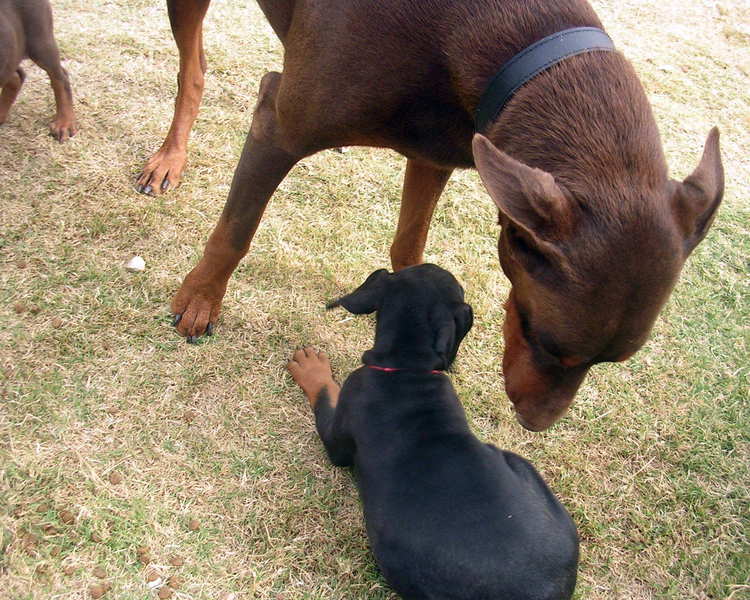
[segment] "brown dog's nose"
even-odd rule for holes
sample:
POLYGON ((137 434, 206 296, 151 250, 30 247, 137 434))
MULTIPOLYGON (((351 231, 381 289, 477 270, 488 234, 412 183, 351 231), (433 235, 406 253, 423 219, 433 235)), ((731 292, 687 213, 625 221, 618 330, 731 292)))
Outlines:
POLYGON ((527 422, 518 412, 514 410, 514 415, 518 423, 524 428, 529 431, 536 432, 543 431, 547 427, 541 427, 535 426, 527 422))

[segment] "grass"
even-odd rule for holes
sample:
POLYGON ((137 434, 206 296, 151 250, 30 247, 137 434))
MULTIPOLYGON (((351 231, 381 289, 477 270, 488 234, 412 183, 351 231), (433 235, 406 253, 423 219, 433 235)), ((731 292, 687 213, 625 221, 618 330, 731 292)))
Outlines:
MULTIPOLYGON (((171 115, 177 59, 161 0, 54 0, 57 38, 72 78, 81 132, 65 146, 48 139, 45 128, 54 110, 47 77, 34 66, 0 137, 0 319, 0 564, 4 599, 87 597, 99 565, 113 586, 107 597, 152 599, 168 575, 180 574, 179 599, 393 599, 370 557, 355 488, 348 472, 328 466, 306 404, 284 369, 286 357, 302 342, 327 348, 339 375, 351 370, 372 338, 372 321, 323 310, 324 301, 356 286, 375 268, 387 266, 405 160, 390 152, 365 149, 320 153, 295 168, 272 200, 251 252, 231 280, 218 333, 209 343, 189 347, 171 331, 166 315, 169 298, 196 260, 225 199, 263 72, 281 67, 281 47, 254 3, 217 0, 209 11, 205 37, 209 66, 204 103, 191 140, 190 161, 182 188, 156 199, 133 193, 132 178, 164 134, 171 115), (119 265, 133 253, 143 255, 148 266, 143 274, 128 274, 119 265), (140 546, 150 548, 148 569, 137 559, 140 546), (152 590, 145 580, 150 570, 160 576, 152 590)), ((465 285, 478 321, 462 347, 454 380, 477 435, 532 459, 578 523, 583 546, 577 597, 581 599, 750 599, 750 419, 748 403, 749 227, 750 11, 742 0, 700 3, 598 0, 594 5, 616 42, 634 62, 649 92, 675 177, 684 177, 694 168, 709 127, 720 125, 727 178, 726 201, 707 240, 697 249, 645 348, 627 363, 595 367, 567 418, 543 435, 523 432, 511 417, 500 374, 502 303, 509 287, 497 264, 495 211, 474 172, 458 172, 449 184, 433 222, 426 257, 452 270, 465 285)))

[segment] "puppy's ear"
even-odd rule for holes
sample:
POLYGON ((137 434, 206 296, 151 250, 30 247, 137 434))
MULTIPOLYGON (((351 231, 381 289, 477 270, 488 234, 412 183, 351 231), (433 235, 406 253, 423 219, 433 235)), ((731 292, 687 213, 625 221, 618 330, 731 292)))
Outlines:
POLYGON ((440 306, 435 316, 438 323, 435 345, 435 351, 441 358, 443 362, 442 368, 446 369, 450 367, 456 356, 460 343, 473 325, 473 312, 471 306, 466 303, 456 303, 448 307, 440 306))
POLYGON ((459 303, 453 312, 456 325, 456 347, 460 344, 463 339, 473 326, 473 311, 471 305, 464 303, 459 303))
POLYGON ((389 272, 385 269, 381 269, 374 272, 366 279, 364 283, 351 293, 341 297, 327 304, 325 308, 330 309, 341 306, 353 314, 368 314, 376 311, 380 305, 385 292, 387 282, 389 277, 389 272))

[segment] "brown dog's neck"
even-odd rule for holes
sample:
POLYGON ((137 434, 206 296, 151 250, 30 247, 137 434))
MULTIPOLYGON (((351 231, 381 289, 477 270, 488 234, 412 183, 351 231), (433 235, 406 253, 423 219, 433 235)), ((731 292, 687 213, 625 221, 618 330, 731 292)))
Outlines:
MULTIPOLYGON (((667 183, 667 169, 657 128, 643 88, 631 64, 618 52, 599 52, 595 51, 566 59, 535 77, 519 90, 484 134, 500 149, 523 163, 549 172, 577 198, 594 202, 598 196, 612 197, 612 189, 636 188, 659 189, 667 183)), ((481 96, 492 78, 508 60, 539 39, 571 27, 603 27, 590 5, 583 0, 563 0, 553 3, 536 0, 516 0, 503 3, 501 9, 494 3, 456 3, 451 17, 456 26, 447 43, 448 64, 457 92, 466 110, 473 116, 481 96)))
POLYGON ((538 40, 563 30, 575 27, 590 27, 603 28, 599 19, 585 0, 560 0, 553 3, 546 0, 509 0, 501 3, 493 2, 455 2, 443 12, 443 25, 450 29, 442 32, 445 38, 445 51, 448 66, 460 97, 465 107, 473 113, 488 83, 506 62, 538 40))
POLYGON ((624 190, 661 191, 667 180, 667 168, 658 131, 649 102, 631 64, 620 53, 592 52, 569 58, 536 77, 519 91, 488 130, 488 137, 497 147, 529 166, 547 171, 575 197, 588 203, 607 197, 620 203, 627 200, 622 194, 624 190), (619 190, 619 197, 613 198, 613 190, 619 190))

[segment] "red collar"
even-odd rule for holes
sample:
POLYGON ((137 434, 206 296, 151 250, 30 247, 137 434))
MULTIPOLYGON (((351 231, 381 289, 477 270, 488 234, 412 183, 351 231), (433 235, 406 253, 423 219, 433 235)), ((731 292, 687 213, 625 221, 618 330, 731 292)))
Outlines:
MULTIPOLYGON (((378 365, 364 365, 368 368, 384 372, 390 373, 402 371, 416 371, 418 370, 410 369, 399 368, 376 366, 378 365)), ((442 374, 445 373, 441 370, 430 370, 429 373, 432 374, 442 374)))

